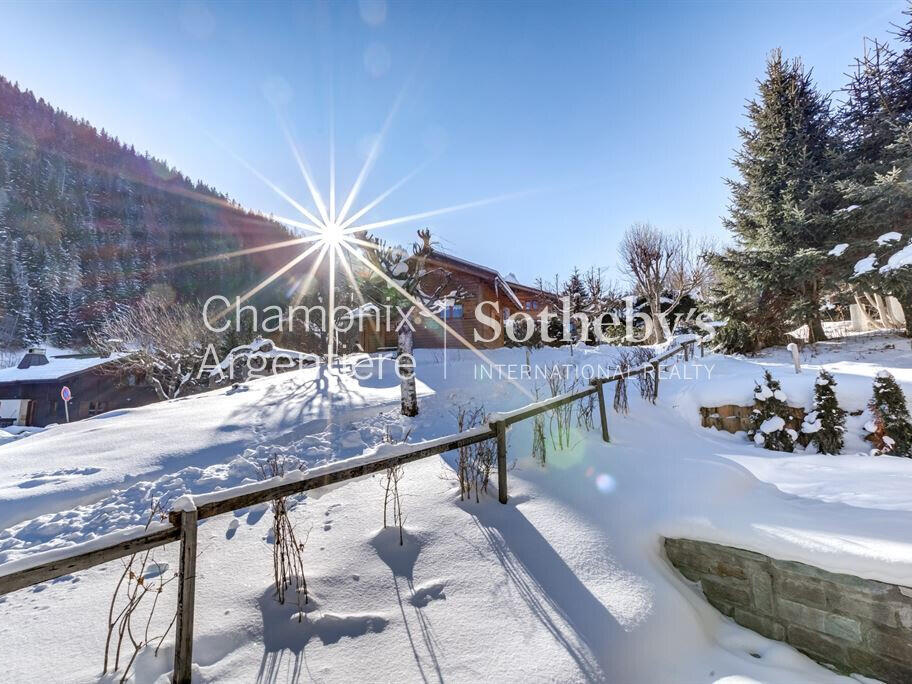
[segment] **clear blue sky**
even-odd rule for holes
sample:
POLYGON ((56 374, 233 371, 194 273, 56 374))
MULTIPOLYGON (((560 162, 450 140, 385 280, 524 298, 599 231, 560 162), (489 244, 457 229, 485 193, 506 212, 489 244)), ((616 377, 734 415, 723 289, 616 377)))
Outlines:
POLYGON ((890 22, 901 22, 903 2, 584 2, 516 2, 150 3, 0 3, 0 73, 54 104, 167 161, 194 179, 201 179, 252 208, 294 217, 295 212, 215 141, 241 156, 293 196, 306 199, 306 188, 276 119, 276 107, 288 118, 324 191, 328 186, 329 130, 335 120, 339 193, 343 198, 398 95, 402 97, 377 163, 355 206, 362 204, 426 161, 423 171, 369 215, 377 220, 530 189, 534 194, 382 231, 390 240, 411 242, 416 228, 429 225, 447 250, 527 280, 590 265, 606 266, 616 276, 616 244, 624 228, 635 220, 719 235, 728 197, 722 178, 732 174, 730 162, 746 99, 752 96, 769 50, 780 45, 789 56, 802 56, 825 91, 841 88, 850 62, 861 52, 863 36, 886 36, 890 22))

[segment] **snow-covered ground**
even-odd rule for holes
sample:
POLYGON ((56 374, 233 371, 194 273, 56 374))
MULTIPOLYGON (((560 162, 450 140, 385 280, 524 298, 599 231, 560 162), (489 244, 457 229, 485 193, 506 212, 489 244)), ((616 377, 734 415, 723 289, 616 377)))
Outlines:
MULTIPOLYGON (((833 371, 845 409, 864 408, 875 372, 888 364, 907 391, 912 391, 912 357, 906 339, 868 336, 805 350, 806 372, 796 376, 783 349, 752 360, 713 356, 677 366, 662 380, 658 405, 644 404, 631 386, 629 416, 609 415, 612 444, 602 444, 598 432, 576 431, 572 449, 549 451, 545 468, 530 460, 531 420, 510 429, 510 501, 459 502, 449 455, 408 464, 402 484, 407 540, 403 548, 381 527, 383 493, 378 476, 301 498, 292 515, 306 544, 307 581, 313 597, 305 622, 297 622, 294 605, 279 606, 271 596, 270 514, 262 507, 206 520, 201 526, 194 661, 199 681, 476 681, 483 679, 554 681, 820 682, 843 680, 789 648, 743 629, 715 612, 663 557, 661 536, 687 536, 725 543, 860 576, 906 583, 912 571, 912 460, 851 454, 868 451, 850 423, 846 455, 776 454, 756 448, 743 437, 699 427, 698 406, 750 402, 754 381, 770 367, 793 404, 809 404, 816 363, 833 371)), ((258 464, 277 451, 310 466, 352 455, 411 430, 410 442, 455 432, 454 405, 483 402, 488 411, 506 411, 528 403, 533 382, 515 373, 516 382, 477 377, 477 359, 469 353, 419 351, 421 414, 413 420, 398 416, 398 387, 389 364, 366 381, 344 372, 309 369, 177 401, 118 412, 47 431, 0 447, 0 563, 142 522, 154 497, 168 503, 184 492, 198 493, 257 480, 258 464)), ((115 562, 0 599, 0 657, 10 681, 98 681, 101 666, 107 606, 117 574, 115 562)), ((611 364, 616 348, 532 351, 531 363, 611 364)), ((148 651, 136 662, 137 681, 167 680, 171 653, 166 647, 156 658, 148 651)), ((504 349, 488 353, 497 364, 523 364, 525 351, 504 349)), ((174 547, 155 555, 175 568, 174 547)))
POLYGON ((704 377, 688 384, 676 399, 679 412, 697 426, 700 421, 698 407, 728 404, 749 405, 753 403, 753 384, 767 367, 781 383, 790 405, 811 408, 817 371, 824 368, 833 374, 840 406, 851 413, 861 411, 860 415, 847 415, 845 445, 842 455, 836 456, 805 453, 786 454, 757 449, 744 451, 744 434, 716 433, 719 452, 746 467, 757 478, 774 484, 784 492, 831 502, 840 502, 867 508, 912 511, 912 460, 890 457, 870 457, 871 445, 864 440, 864 425, 872 418, 867 410, 875 374, 886 367, 894 375, 908 397, 912 398, 912 350, 908 339, 885 333, 870 333, 846 337, 805 347, 801 352, 802 372, 795 374, 789 352, 782 348, 771 349, 754 358, 713 357, 714 370, 710 379, 704 377), (735 449, 726 452, 725 444, 735 445, 735 449))

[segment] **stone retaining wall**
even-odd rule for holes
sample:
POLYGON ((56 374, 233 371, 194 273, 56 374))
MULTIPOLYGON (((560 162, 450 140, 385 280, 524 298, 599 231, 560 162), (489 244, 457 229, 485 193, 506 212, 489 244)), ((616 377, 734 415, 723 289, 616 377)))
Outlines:
POLYGON ((890 683, 912 682, 912 588, 827 572, 805 564, 774 559, 758 553, 721 545, 684 539, 665 539, 665 548, 668 559, 686 578, 699 583, 709 603, 741 625, 770 638, 785 641, 820 663, 828 664, 845 673, 858 673, 890 683))
MULTIPOLYGON (((751 415, 756 406, 741 406, 732 404, 713 407, 700 407, 701 423, 702 427, 710 427, 731 433, 750 430, 751 415)), ((788 406, 788 413, 790 417, 786 422, 786 427, 793 429, 801 435, 801 426, 805 418, 806 412, 804 408, 788 406)))

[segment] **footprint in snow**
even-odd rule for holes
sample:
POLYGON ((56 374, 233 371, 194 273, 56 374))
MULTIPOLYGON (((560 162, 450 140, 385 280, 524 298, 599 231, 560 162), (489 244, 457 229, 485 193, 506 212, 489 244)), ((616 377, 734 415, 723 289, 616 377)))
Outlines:
POLYGON ((248 525, 255 525, 263 516, 267 510, 268 506, 267 504, 262 504, 252 508, 249 513, 246 521, 248 525))
POLYGON ((427 606, 431 601, 438 600, 445 600, 446 596, 443 590, 446 586, 445 582, 433 582, 415 588, 412 595, 408 600, 412 605, 419 608, 427 606))
POLYGON ((156 578, 163 575, 169 568, 169 564, 160 562, 157 563, 153 562, 147 567, 143 576, 144 580, 156 578))
POLYGON ((332 527, 333 520, 329 517, 334 509, 339 507, 342 505, 339 503, 334 503, 329 506, 324 513, 324 516, 326 516, 326 520, 323 526, 323 531, 331 531, 332 527))

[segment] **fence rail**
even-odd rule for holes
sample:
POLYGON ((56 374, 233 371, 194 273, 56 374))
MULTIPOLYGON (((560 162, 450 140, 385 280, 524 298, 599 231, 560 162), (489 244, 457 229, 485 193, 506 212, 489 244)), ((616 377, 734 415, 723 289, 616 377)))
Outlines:
POLYGON ((199 520, 382 471, 392 467, 492 439, 497 441, 498 498, 502 504, 508 501, 506 428, 511 425, 595 394, 598 398, 602 438, 609 441, 604 385, 648 372, 655 373, 655 391, 657 395, 660 363, 682 352, 686 361, 691 358, 697 344, 702 357, 705 339, 695 337, 683 341, 636 368, 592 380, 588 387, 528 405, 514 411, 491 414, 488 425, 416 444, 392 445, 373 457, 355 457, 302 472, 296 471, 262 482, 190 497, 189 505, 168 512, 168 521, 134 533, 113 533, 86 543, 69 555, 55 549, 0 566, 0 596, 18 590, 176 541, 181 541, 173 681, 182 684, 190 681, 196 570, 196 529, 199 520))

